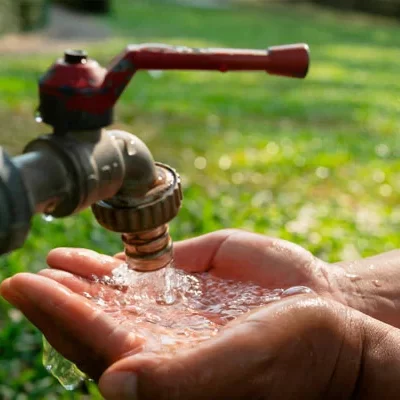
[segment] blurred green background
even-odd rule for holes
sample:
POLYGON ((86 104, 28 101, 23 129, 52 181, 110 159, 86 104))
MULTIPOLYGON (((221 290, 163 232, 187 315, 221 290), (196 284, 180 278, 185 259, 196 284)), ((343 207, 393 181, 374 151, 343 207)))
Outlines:
MULTIPOLYGON (((312 61, 309 77, 304 81, 273 77, 260 73, 214 73, 198 72, 138 73, 118 103, 116 126, 135 133, 147 143, 157 160, 174 166, 182 174, 184 187, 184 206, 179 216, 171 225, 173 238, 178 240, 222 228, 237 227, 284 238, 300 244, 326 260, 334 261, 370 255, 399 247, 400 211, 399 83, 400 28, 397 22, 353 13, 343 14, 311 5, 291 4, 267 4, 255 1, 251 4, 207 3, 183 1, 122 0, 115 2, 110 15, 96 17, 96 22, 110 32, 107 40, 88 42, 89 54, 105 65, 129 43, 156 42, 194 46, 218 46, 262 48, 272 45, 304 41, 311 47, 312 61)), ((98 399, 94 386, 88 386, 89 394, 65 392, 41 366, 41 334, 23 319, 19 313, 0 300, 0 399, 98 399)), ((27 141, 49 129, 35 122, 33 116, 37 103, 37 79, 61 53, 59 49, 43 47, 2 52, 0 59, 0 143, 13 154, 18 153, 27 141)), ((59 246, 85 247, 111 254, 121 249, 119 237, 99 227, 89 211, 77 216, 49 223, 36 216, 29 239, 23 249, 0 259, 0 280, 21 271, 36 271, 44 267, 46 254, 51 248, 59 246)))

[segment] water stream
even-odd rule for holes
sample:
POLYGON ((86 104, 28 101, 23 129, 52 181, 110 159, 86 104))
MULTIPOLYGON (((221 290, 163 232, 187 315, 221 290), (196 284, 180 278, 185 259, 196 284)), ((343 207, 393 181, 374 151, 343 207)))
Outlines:
MULTIPOLYGON (((291 295, 302 293, 311 293, 310 289, 303 287, 270 290, 251 283, 226 280, 216 277, 209 273, 190 274, 178 269, 172 265, 154 272, 138 272, 129 268, 128 264, 123 263, 113 271, 112 276, 100 278, 92 277, 101 287, 94 293, 82 293, 100 307, 120 325, 139 336, 146 339, 143 352, 172 353, 185 347, 191 347, 216 335, 224 325, 250 310, 291 295)), ((66 360, 45 342, 43 362, 46 367, 60 382, 68 390, 76 388, 86 377, 76 366, 66 360)))

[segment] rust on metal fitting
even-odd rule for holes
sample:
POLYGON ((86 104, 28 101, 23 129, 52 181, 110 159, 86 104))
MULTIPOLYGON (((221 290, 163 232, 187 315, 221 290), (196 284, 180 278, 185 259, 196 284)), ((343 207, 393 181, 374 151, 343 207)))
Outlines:
POLYGON ((151 230, 140 232, 122 234, 122 238, 125 248, 125 253, 127 257, 129 267, 132 269, 143 272, 148 272, 158 270, 167 266, 172 261, 173 257, 172 241, 169 232, 168 224, 166 224, 151 230))

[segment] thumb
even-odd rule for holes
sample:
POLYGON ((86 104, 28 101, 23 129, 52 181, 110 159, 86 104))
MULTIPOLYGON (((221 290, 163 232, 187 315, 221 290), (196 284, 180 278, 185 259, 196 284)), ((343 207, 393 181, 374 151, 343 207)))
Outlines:
POLYGON ((130 400, 139 399, 180 400, 221 399, 278 398, 312 399, 322 392, 331 378, 340 355, 343 338, 337 328, 338 322, 331 305, 326 305, 324 301, 310 296, 298 296, 298 298, 286 299, 254 312, 226 327, 216 337, 198 345, 194 348, 167 355, 144 354, 131 356, 114 364, 102 376, 99 382, 100 391, 107 400, 130 400))

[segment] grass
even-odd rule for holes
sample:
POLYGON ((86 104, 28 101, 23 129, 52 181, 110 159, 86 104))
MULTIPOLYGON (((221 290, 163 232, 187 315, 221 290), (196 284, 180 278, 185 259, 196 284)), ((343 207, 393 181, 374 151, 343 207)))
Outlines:
MULTIPOLYGON (((366 256, 399 247, 400 209, 399 84, 400 27, 388 20, 374 19, 352 14, 341 15, 315 8, 299 7, 236 8, 225 10, 208 10, 177 6, 170 3, 140 0, 130 1, 115 1, 115 12, 108 22, 114 26, 115 36, 110 42, 90 48, 91 55, 105 64, 129 42, 160 42, 198 46, 224 46, 264 48, 271 45, 294 42, 308 42, 312 52, 312 65, 309 77, 304 81, 270 77, 262 73, 236 74, 169 72, 156 77, 144 72, 137 74, 118 105, 116 125, 137 134, 148 144, 156 159, 174 166, 183 176, 185 203, 180 215, 171 225, 174 238, 179 239, 227 227, 238 227, 288 239, 306 247, 319 256, 330 261, 366 256)), ((68 393, 62 390, 41 366, 41 335, 21 318, 19 313, 0 301, 0 399, 71 399, 96 398, 96 394, 68 393)), ((0 110, 1 142, 12 153, 18 152, 28 140, 45 131, 45 127, 35 124, 32 115, 37 103, 36 80, 58 54, 0 56, 0 110)), ((121 248, 118 237, 100 228, 87 211, 80 215, 49 224, 35 217, 31 234, 24 248, 0 260, 0 280, 20 271, 35 271, 44 267, 46 252, 55 246, 83 246, 111 254, 121 248)))

